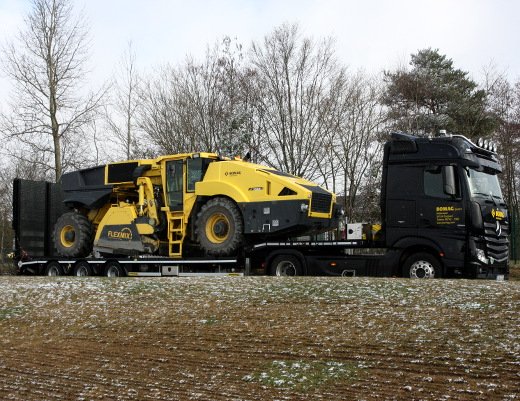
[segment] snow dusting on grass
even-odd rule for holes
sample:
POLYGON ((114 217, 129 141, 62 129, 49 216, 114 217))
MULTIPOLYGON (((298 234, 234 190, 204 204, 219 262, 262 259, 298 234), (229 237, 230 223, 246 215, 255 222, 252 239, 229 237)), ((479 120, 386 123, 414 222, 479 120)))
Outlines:
POLYGON ((251 382, 255 381, 274 387, 295 389, 305 391, 322 385, 327 382, 337 380, 343 380, 356 377, 358 371, 358 367, 352 364, 348 364, 330 361, 325 362, 321 361, 287 361, 275 360, 268 366, 266 370, 259 373, 244 376, 242 380, 251 382))
POLYGON ((13 400, 106 400, 255 400, 348 399, 515 400, 520 391, 520 282, 449 280, 418 281, 399 279, 362 278, 284 278, 262 277, 174 278, 131 278, 19 277, 5 276, 0 278, 0 399, 13 400))

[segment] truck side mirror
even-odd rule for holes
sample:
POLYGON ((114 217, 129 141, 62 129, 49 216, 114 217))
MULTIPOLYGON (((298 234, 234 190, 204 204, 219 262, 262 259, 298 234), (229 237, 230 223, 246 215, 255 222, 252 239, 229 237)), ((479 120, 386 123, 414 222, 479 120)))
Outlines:
POLYGON ((444 193, 453 197, 457 195, 455 176, 455 167, 453 166, 443 166, 442 168, 442 172, 444 187, 444 193))

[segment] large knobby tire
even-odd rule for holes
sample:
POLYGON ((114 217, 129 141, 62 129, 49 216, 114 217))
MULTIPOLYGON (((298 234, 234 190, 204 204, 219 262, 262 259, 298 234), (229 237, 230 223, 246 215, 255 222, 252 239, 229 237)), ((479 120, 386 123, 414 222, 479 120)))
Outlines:
POLYGON ((270 274, 273 276, 301 276, 303 273, 302 264, 300 260, 296 256, 292 255, 279 255, 272 260, 270 264, 270 274))
POLYGON ((241 214, 238 208, 234 202, 226 198, 218 197, 210 200, 203 205, 197 216, 195 232, 196 230, 197 239, 202 249, 208 254, 218 256, 227 256, 233 254, 243 242, 243 223, 241 214))
POLYGON ((60 216, 55 225, 53 235, 53 239, 55 247, 59 255, 67 257, 83 257, 89 255, 92 249, 92 226, 85 215, 75 212, 68 212, 60 216))
POLYGON ((425 252, 420 252, 410 255, 405 261, 403 265, 403 277, 424 279, 439 278, 442 276, 441 267, 439 260, 429 253, 425 252))

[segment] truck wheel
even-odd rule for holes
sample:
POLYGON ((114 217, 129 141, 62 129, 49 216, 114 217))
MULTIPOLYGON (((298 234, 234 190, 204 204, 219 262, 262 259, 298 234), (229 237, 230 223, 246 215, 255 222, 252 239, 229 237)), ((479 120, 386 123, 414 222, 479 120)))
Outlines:
POLYGON ((270 274, 274 276, 301 276, 303 273, 302 265, 300 261, 296 256, 290 255, 281 255, 274 258, 270 265, 270 274))
POLYGON ((80 261, 75 264, 73 272, 74 276, 81 276, 79 277, 87 276, 91 276, 92 274, 92 270, 88 262, 86 261, 80 261))
POLYGON ((110 277, 122 277, 126 275, 124 270, 119 263, 115 261, 110 261, 112 262, 107 262, 105 269, 105 276, 110 277))
POLYGON ((92 228, 91 224, 85 216, 76 212, 67 212, 58 218, 54 228, 53 239, 56 249, 59 255, 67 257, 81 257, 86 256, 91 252, 92 242, 92 228))
POLYGON ((412 255, 408 257, 403 265, 403 277, 411 278, 428 279, 438 277, 436 278, 441 278, 441 265, 439 261, 432 255, 428 253, 424 252, 420 252, 412 255))
POLYGON ((54 261, 52 261, 47 264, 45 271, 45 275, 48 276, 61 276, 64 274, 61 266, 58 262, 54 261))
POLYGON ((208 254, 225 256, 234 253, 243 241, 243 224, 241 214, 234 202, 229 199, 218 197, 210 200, 203 206, 197 216, 196 229, 195 229, 198 241, 203 250, 208 254))

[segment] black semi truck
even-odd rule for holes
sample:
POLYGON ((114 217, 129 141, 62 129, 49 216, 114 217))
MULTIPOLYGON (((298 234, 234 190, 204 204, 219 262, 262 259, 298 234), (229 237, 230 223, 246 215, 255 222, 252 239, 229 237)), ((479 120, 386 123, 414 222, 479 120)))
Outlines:
POLYGON ((59 184, 16 179, 14 183, 13 206, 13 227, 15 231, 15 262, 21 274, 75 275, 142 276, 162 276, 243 274, 376 276, 398 276, 416 278, 451 277, 486 278, 508 277, 509 233, 508 211, 499 184, 498 175, 501 171, 494 144, 486 140, 475 143, 462 136, 442 134, 433 138, 422 138, 402 133, 394 133, 384 147, 380 205, 382 218, 380 229, 376 230, 370 225, 364 225, 341 241, 293 241, 261 242, 242 246, 234 256, 225 258, 211 257, 184 258, 178 259, 148 255, 121 256, 92 254, 84 258, 67 258, 57 255, 51 239, 54 224, 63 211, 63 195, 59 184))

